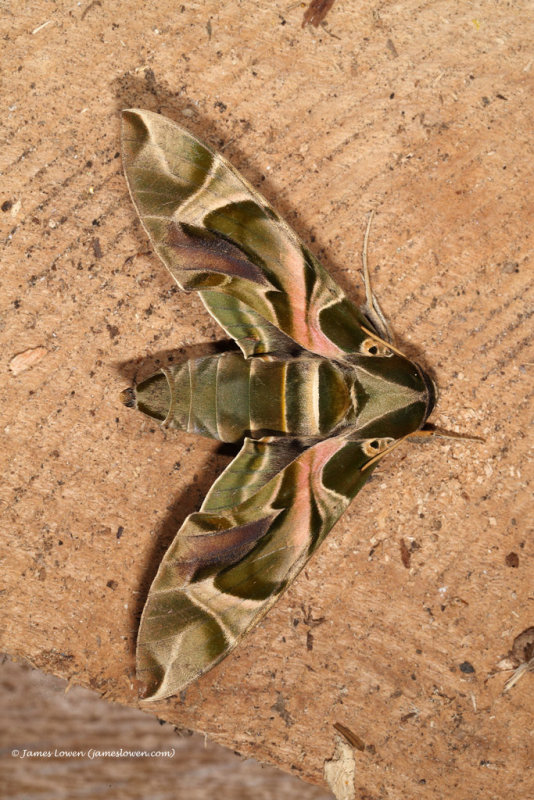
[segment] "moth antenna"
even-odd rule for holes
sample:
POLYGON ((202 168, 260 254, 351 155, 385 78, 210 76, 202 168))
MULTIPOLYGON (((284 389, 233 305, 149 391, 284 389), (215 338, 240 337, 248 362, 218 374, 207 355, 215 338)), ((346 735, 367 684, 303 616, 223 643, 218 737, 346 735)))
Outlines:
POLYGON ((368 253, 368 243, 372 221, 374 216, 374 209, 370 212, 364 239, 362 254, 363 275, 366 297, 366 301, 362 309, 381 337, 388 343, 394 342, 394 335, 388 322, 381 308, 375 295, 373 294, 368 266, 367 251, 368 253))
POLYGON ((408 439, 434 437, 484 442, 486 441, 483 437, 446 431, 437 428, 429 430, 418 430, 408 434, 392 443, 391 445, 365 463, 361 470, 363 472, 383 457, 391 452, 395 449, 403 442, 408 439))
POLYGON ((449 431, 439 428, 432 428, 430 429, 422 429, 411 433, 405 438, 430 437, 435 437, 451 439, 457 439, 471 441, 476 441, 484 443, 486 439, 480 436, 449 431))

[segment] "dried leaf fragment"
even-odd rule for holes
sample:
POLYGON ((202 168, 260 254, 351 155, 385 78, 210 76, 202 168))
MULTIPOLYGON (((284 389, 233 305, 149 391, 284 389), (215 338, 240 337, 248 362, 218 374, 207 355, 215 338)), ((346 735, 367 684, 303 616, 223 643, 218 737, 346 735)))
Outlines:
POLYGON ((512 648, 511 657, 514 666, 518 665, 513 674, 507 681, 503 688, 503 694, 509 691, 523 676, 529 672, 534 672, 534 625, 525 630, 515 638, 512 648))
POLYGON ((310 24, 317 28, 322 21, 323 21, 326 15, 333 5, 336 0, 311 0, 309 5, 304 14, 302 25, 304 28, 306 24, 310 24))
POLYGON ((534 626, 531 626, 520 633, 514 640, 511 653, 514 659, 520 664, 529 661, 534 658, 534 626))
POLYGON ((352 746, 340 736, 336 735, 336 745, 333 757, 324 762, 324 777, 329 787, 337 800, 355 800, 354 780, 356 767, 356 763, 352 746))
POLYGON ((358 750, 363 752, 365 749, 365 744, 361 738, 357 734, 352 731, 346 726, 341 723, 337 722, 334 723, 334 727, 347 741, 352 747, 358 750))
POLYGON ((512 676, 507 680, 503 688, 503 694, 509 691, 526 673, 530 672, 534 672, 534 658, 527 662, 523 662, 514 672, 512 676))
POLYGON ((401 539, 400 544, 400 550, 401 560, 405 568, 408 569, 410 568, 411 552, 404 539, 401 539))
POLYGON ((37 346, 39 347, 29 349, 14 356, 11 360, 9 366, 14 376, 16 376, 25 371, 32 368, 44 358, 48 352, 46 348, 42 346, 37 346))

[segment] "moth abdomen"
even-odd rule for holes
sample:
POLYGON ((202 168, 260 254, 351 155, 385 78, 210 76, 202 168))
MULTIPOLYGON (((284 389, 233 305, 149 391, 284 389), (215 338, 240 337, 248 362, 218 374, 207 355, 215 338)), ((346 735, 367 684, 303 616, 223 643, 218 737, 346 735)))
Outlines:
POLYGON ((133 406, 166 426, 211 437, 224 442, 235 443, 247 436, 257 439, 267 436, 319 438, 332 433, 354 416, 350 386, 345 372, 328 360, 312 356, 290 358, 257 357, 246 359, 236 350, 192 360, 162 370, 123 394, 122 399, 127 406, 133 406))
POLYGON ((170 405, 171 399, 171 394, 168 382, 164 373, 161 371, 151 376, 147 379, 134 387, 123 390, 120 395, 120 399, 127 407, 136 408, 151 417, 161 422, 166 419, 170 405))
POLYGON ((175 428, 217 439, 224 442, 233 443, 243 438, 250 428, 249 398, 250 365, 239 352, 230 352, 193 359, 161 370, 133 388, 122 391, 121 400, 125 405, 136 408, 159 422, 166 427, 175 428))
POLYGON ((135 407, 136 403, 135 390, 132 388, 127 388, 121 392, 120 397, 121 402, 128 407, 135 407))

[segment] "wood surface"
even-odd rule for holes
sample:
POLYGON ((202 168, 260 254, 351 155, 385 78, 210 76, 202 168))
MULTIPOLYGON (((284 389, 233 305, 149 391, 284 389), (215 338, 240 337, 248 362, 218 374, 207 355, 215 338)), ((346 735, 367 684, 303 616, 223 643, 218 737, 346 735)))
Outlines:
POLYGON ((180 293, 149 248, 128 197, 119 157, 119 110, 134 106, 163 112, 224 153, 285 217, 353 299, 361 301, 360 253, 368 211, 376 209, 369 248, 374 287, 404 349, 434 373, 441 392, 434 423, 486 437, 486 443, 441 441, 407 445, 387 458, 291 589, 241 647, 183 695, 149 707, 147 712, 319 784, 335 749, 335 722, 346 725, 366 746, 356 751, 355 798, 492 798, 533 796, 533 674, 527 674, 505 695, 506 661, 516 636, 533 624, 532 461, 528 459, 532 408, 533 54, 534 23, 531 2, 336 3, 319 28, 301 27, 304 5, 288 2, 108 2, 3 3, 1 13, 4 70, 0 200, 3 247, 1 340, 2 471, 3 622, 0 647, 11 655, 125 705, 138 705, 133 652, 139 614, 159 561, 185 515, 198 508, 207 489, 230 457, 209 440, 162 430, 119 404, 119 391, 175 356, 223 338, 196 296, 180 293))
POLYGON ((0 673, 0 699, 9 698, 9 703, 1 703, 2 723, 0 730, 0 767, 2 796, 11 800, 51 797, 55 800, 104 797, 108 800, 144 800, 148 797, 156 797, 160 800, 207 800, 212 797, 220 796, 234 800, 296 800, 332 800, 331 793, 271 766, 266 766, 210 741, 204 736, 187 729, 174 727, 132 708, 103 700, 94 692, 76 685, 66 693, 64 680, 3 659, 0 673))

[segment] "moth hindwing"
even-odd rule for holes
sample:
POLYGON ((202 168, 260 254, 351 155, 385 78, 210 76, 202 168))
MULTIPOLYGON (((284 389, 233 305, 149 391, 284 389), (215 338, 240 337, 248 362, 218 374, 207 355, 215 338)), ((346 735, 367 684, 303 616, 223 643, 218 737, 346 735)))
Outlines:
POLYGON ((207 310, 241 349, 210 355, 167 368, 124 393, 123 400, 167 426, 209 436, 224 442, 243 442, 238 454, 211 487, 199 511, 187 517, 158 568, 143 611, 137 643, 137 675, 148 688, 146 699, 157 700, 176 693, 224 658, 267 611, 290 584, 369 477, 379 458, 401 439, 422 427, 434 405, 433 384, 421 368, 380 337, 372 319, 356 307, 282 219, 227 161, 170 120, 149 111, 130 110, 123 113, 123 163, 133 202, 157 253, 181 289, 198 291, 207 310))

